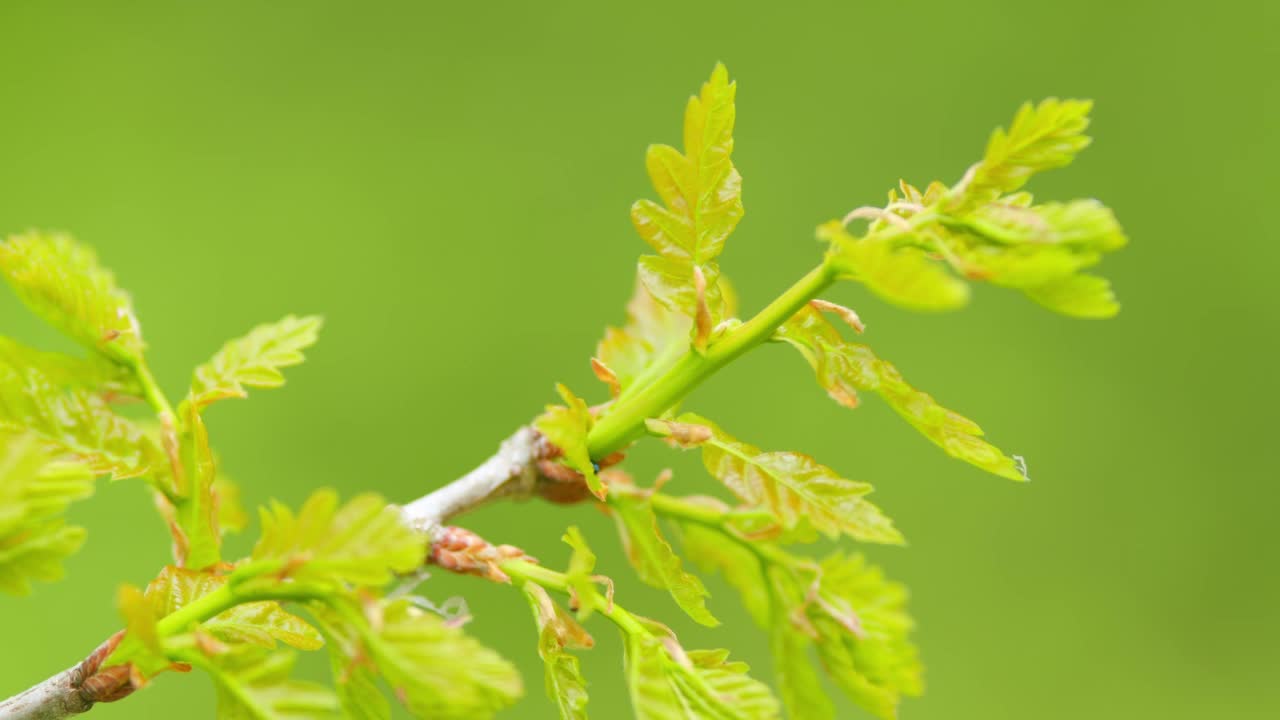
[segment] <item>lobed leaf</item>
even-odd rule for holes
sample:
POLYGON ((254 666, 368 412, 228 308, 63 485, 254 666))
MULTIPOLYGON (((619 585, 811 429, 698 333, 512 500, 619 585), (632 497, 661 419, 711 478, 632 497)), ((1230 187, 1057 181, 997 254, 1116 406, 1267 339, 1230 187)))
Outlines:
POLYGON ((0 355, 0 431, 29 432, 40 439, 46 446, 81 462, 95 475, 108 475, 117 480, 163 472, 165 465, 163 454, 134 423, 114 413, 102 398, 81 388, 61 386, 37 367, 28 363, 32 357, 15 352, 0 355))
POLYGON ((208 362, 195 369, 190 395, 187 402, 200 409, 220 399, 248 397, 246 387, 275 388, 284 384, 283 368, 301 364, 305 359, 302 351, 310 347, 317 341, 322 319, 317 316, 298 317, 289 315, 276 323, 259 325, 243 337, 228 342, 208 362))
POLYGON ((596 562, 596 555, 589 547, 578 526, 570 526, 561 538, 572 550, 566 573, 568 584, 577 602, 579 613, 579 618, 584 620, 591 615, 601 598, 596 583, 597 576, 593 574, 596 562))
POLYGON ((712 430, 712 437, 701 445, 703 462, 708 471, 748 506, 764 508, 771 512, 785 529, 797 528, 805 521, 832 539, 842 533, 859 540, 895 544, 903 543, 903 538, 887 517, 864 497, 873 490, 869 484, 848 480, 806 455, 792 452, 763 452, 759 448, 737 440, 706 419, 691 413, 679 417, 679 422, 704 426, 712 430))
POLYGON ((117 287, 112 273, 99 265, 95 252, 64 234, 33 231, 0 241, 0 272, 27 306, 44 320, 86 347, 130 368, 142 361, 143 343, 130 298, 127 293, 117 287))
MULTIPOLYGON (((321 633, 329 652, 331 671, 337 696, 345 715, 353 720, 390 720, 392 713, 390 704, 378 685, 376 667, 365 650, 365 635, 373 632, 366 617, 355 614, 356 623, 348 622, 334 606, 310 602, 308 609, 321 633)), ((339 601, 336 606, 345 607, 343 601, 339 601)))
POLYGON ((316 720, 341 717, 339 702, 331 690, 320 685, 291 679, 296 657, 289 651, 265 651, 258 649, 240 649, 233 652, 198 659, 198 664, 210 674, 217 690, 217 717, 221 720, 316 720))
POLYGON ((262 533, 252 555, 254 560, 277 562, 288 575, 296 580, 331 585, 381 586, 391 581, 397 573, 406 573, 420 566, 425 556, 426 539, 402 523, 399 513, 376 494, 361 494, 340 507, 337 494, 329 489, 314 492, 295 516, 286 506, 273 501, 270 508, 260 510, 262 533))
POLYGON ((381 627, 376 629, 376 638, 367 648, 374 662, 403 704, 417 717, 441 720, 487 718, 515 701, 523 693, 520 675, 508 661, 435 615, 419 609, 406 598, 385 603, 381 611, 381 627))
POLYGON ((874 391, 881 395, 895 411, 926 437, 953 457, 1005 478, 1021 481, 1026 479, 1024 465, 1015 458, 1006 455, 984 440, 981 428, 970 420, 940 405, 929 395, 909 385, 894 366, 880 359, 865 345, 845 342, 835 328, 812 307, 805 307, 785 323, 775 337, 797 348, 814 369, 818 381, 833 399, 847 407, 857 407, 859 391, 874 391))
POLYGON ((627 677, 634 712, 637 720, 664 720, 677 717, 704 718, 718 720, 766 720, 779 717, 779 706, 768 687, 748 675, 746 664, 727 661, 727 650, 680 652, 683 657, 675 658, 671 655, 674 638, 665 643, 652 635, 644 633, 627 633, 624 639, 627 677))
POLYGON ((994 131, 988 143, 984 157, 974 170, 964 192, 979 201, 992 199, 996 196, 1016 192, 1037 172, 1066 166, 1091 142, 1084 133, 1088 126, 1092 102, 1085 100, 1063 100, 1048 98, 1035 105, 1027 102, 1019 109, 1007 131, 1001 128, 994 131))
POLYGON ((93 494, 93 475, 78 464, 53 462, 32 435, 0 432, 0 592, 16 595, 30 594, 32 580, 52 582, 63 576, 63 561, 82 547, 86 534, 84 528, 66 525, 62 517, 70 503, 93 494))
POLYGON ((700 305, 704 304, 712 321, 717 322, 724 318, 724 298, 719 284, 721 275, 718 264, 711 262, 699 265, 686 258, 674 258, 654 256, 641 256, 638 266, 639 281, 656 302, 669 310, 692 318, 698 313, 700 305), (700 302, 695 274, 695 268, 702 272, 707 292, 700 302))
MULTIPOLYGON (((684 153, 665 145, 651 145, 646 155, 646 168, 663 205, 645 199, 635 202, 630 213, 638 233, 660 254, 641 258, 641 280, 657 301, 691 318, 699 305, 694 290, 694 267, 700 268, 711 291, 719 272, 714 260, 723 250, 724 243, 742 217, 741 178, 732 163, 736 84, 730 82, 726 68, 719 63, 697 97, 690 98, 685 114, 683 135, 684 153)), ((717 321, 723 317, 722 299, 708 295, 706 302, 710 315, 717 321)))
POLYGON ((810 603, 806 608, 808 620, 818 634, 817 649, 823 664, 842 691, 869 712, 885 720, 897 718, 897 707, 902 696, 918 696, 923 692, 922 670, 917 651, 908 636, 915 625, 905 610, 907 593, 903 586, 886 580, 879 569, 866 563, 860 555, 846 556, 837 553, 824 560, 821 567, 820 582, 823 592, 848 604, 859 619, 860 632, 853 632, 821 603, 810 603))
POLYGON ((698 577, 684 570, 682 561, 663 536, 653 509, 647 499, 632 496, 612 504, 610 508, 617 524, 628 559, 642 581, 653 587, 668 590, 679 606, 697 623, 710 627, 718 626, 719 622, 706 607, 707 590, 698 577))
POLYGON ((562 384, 556 387, 566 406, 548 406, 545 413, 534 421, 534 426, 553 445, 561 450, 564 463, 572 469, 582 474, 589 490, 602 501, 605 497, 607 490, 598 475, 597 468, 590 456, 587 443, 587 436, 594 422, 590 409, 583 400, 577 397, 562 384))

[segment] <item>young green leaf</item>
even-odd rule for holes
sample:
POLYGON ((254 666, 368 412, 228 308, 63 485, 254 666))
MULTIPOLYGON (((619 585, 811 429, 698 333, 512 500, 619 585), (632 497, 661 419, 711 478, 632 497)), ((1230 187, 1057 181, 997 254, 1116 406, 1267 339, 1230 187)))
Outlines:
MULTIPOLYGON (((242 531, 248 526, 249 518, 241 499, 241 492, 238 485, 223 473, 218 472, 213 481, 212 492, 216 508, 217 526, 219 530, 223 535, 242 531)), ((215 454, 215 466, 219 465, 215 454)))
POLYGON ((100 394, 108 398, 131 397, 141 397, 141 391, 131 371, 97 354, 82 358, 56 353, 36 350, 4 337, 0 337, 0 363, 6 363, 14 367, 30 367, 38 369, 55 387, 100 394))
MULTIPOLYGON (((695 266, 702 269, 709 289, 715 288, 718 271, 714 261, 744 213, 741 198, 741 178, 732 163, 736 84, 730 82, 726 68, 719 64, 698 96, 689 99, 684 122, 684 153, 666 145, 651 145, 645 158, 649 176, 664 205, 641 199, 632 206, 631 217, 638 232, 660 255, 641 258, 641 278, 652 295, 664 305, 692 317, 698 305, 693 291, 695 266)), ((719 298, 708 293, 707 304, 715 321, 723 317, 719 298)))
MULTIPOLYGON (((316 650, 324 644, 317 630, 301 618, 286 611, 275 601, 259 601, 239 604, 201 623, 200 629, 218 640, 234 645, 245 644, 274 649, 278 641, 302 650, 316 650)), ((166 566, 148 586, 144 594, 150 602, 156 619, 165 617, 200 598, 225 586, 229 580, 224 576, 171 566, 166 566)))
POLYGON ((328 688, 306 682, 291 679, 296 654, 286 651, 268 651, 252 648, 206 657, 193 655, 188 658, 209 673, 217 689, 217 717, 221 720, 320 720, 341 717, 338 700, 328 688))
POLYGON ((824 666, 842 690, 866 710, 885 720, 896 718, 898 704, 902 696, 917 696, 923 691, 922 670, 916 649, 907 636, 915 625, 905 610, 906 591, 901 585, 886 580, 878 568, 868 565, 860 555, 846 556, 836 553, 822 562, 820 581, 823 592, 848 604, 857 615, 861 630, 856 634, 831 611, 828 603, 810 602, 805 609, 809 621, 818 634, 817 649, 824 666))
POLYGON ((779 706, 768 687, 747 675, 745 663, 727 662, 727 651, 679 651, 680 657, 671 656, 674 639, 669 637, 666 643, 651 634, 632 632, 624 636, 627 679, 635 715, 638 720, 665 720, 678 717, 704 718, 718 720, 769 720, 779 717, 779 706))
POLYGON ((589 489, 596 497, 602 500, 606 497, 607 490, 598 475, 596 467, 590 456, 587 445, 587 436, 594 422, 592 415, 585 401, 577 397, 563 384, 557 386, 557 390, 565 402, 566 406, 547 406, 545 413, 534 421, 534 426, 553 445, 561 450, 564 463, 572 469, 582 474, 589 489))
POLYGON ((184 429, 179 444, 185 484, 181 496, 174 499, 175 536, 180 533, 181 541, 175 543, 179 564, 196 569, 209 567, 221 562, 221 533, 218 527, 218 506, 214 493, 216 470, 206 427, 196 407, 188 404, 182 408, 184 429))
MULTIPOLYGON (((373 632, 368 617, 361 617, 358 613, 350 616, 355 619, 354 623, 345 619, 341 611, 332 606, 316 602, 308 604, 307 609, 315 621, 328 649, 332 676, 338 699, 346 716, 352 720, 390 720, 392 716, 390 703, 378 685, 377 668, 365 650, 365 636, 373 632)), ((347 607, 342 600, 338 602, 338 608, 347 607)))
POLYGON ((929 395, 909 385, 894 366, 880 359, 865 345, 845 342, 836 329, 812 307, 804 307, 778 330, 776 338, 796 348, 815 370, 818 381, 833 399, 849 408, 858 404, 857 391, 873 391, 879 393, 895 411, 920 432, 950 455, 1005 478, 1021 481, 1026 479, 1023 465, 982 439, 983 431, 975 423, 940 405, 929 395))
POLYGON ((969 182, 961 190, 970 202, 986 202, 1000 195, 1016 192, 1037 172, 1066 166, 1091 142, 1085 134, 1093 102, 1084 100, 1063 100, 1049 98, 1036 105, 1027 102, 1020 108, 1008 130, 998 129, 994 131, 988 143, 983 160, 973 169, 969 182))
POLYGON ((760 561, 752 552, 724 533, 693 523, 681 524, 681 544, 687 558, 703 572, 719 571, 724 578, 740 595, 744 605, 755 622, 761 627, 768 627, 770 612, 769 598, 760 561))
POLYGON ((638 276, 647 291, 660 304, 674 312, 693 318, 699 311, 699 297, 696 286, 695 267, 700 269, 707 287, 703 299, 712 322, 717 322, 724 317, 724 304, 719 282, 721 277, 718 265, 713 262, 698 266, 691 259, 654 256, 641 256, 638 266, 638 276))
POLYGON ((30 594, 32 580, 51 582, 63 577, 63 560, 82 547, 86 534, 84 528, 66 525, 62 516, 70 503, 89 496, 93 491, 93 475, 85 468, 75 463, 53 463, 34 437, 28 434, 18 435, 0 431, 0 592, 18 595, 30 594))
POLYGON ((927 311, 941 311, 959 308, 969 301, 969 289, 966 283, 948 273, 945 269, 929 259, 920 248, 909 245, 900 238, 893 243, 871 237, 857 238, 850 234, 839 221, 832 221, 818 228, 818 237, 832 245, 826 260, 841 277, 859 282, 887 302, 912 310, 927 311))
POLYGON ((763 452, 759 448, 737 440, 706 419, 691 413, 679 417, 679 422, 705 426, 712 430, 712 437, 701 445, 703 462, 708 471, 748 505, 768 509, 787 530, 806 522, 832 539, 842 533, 864 541, 897 544, 903 542, 902 536, 878 508, 864 498, 872 489, 869 484, 848 480, 808 456, 792 452, 763 452))
POLYGON ((405 598, 387 603, 381 608, 381 625, 367 648, 373 660, 398 697, 415 716, 437 720, 469 720, 488 717, 515 701, 523 692, 520 675, 511 664, 458 629, 447 624, 438 616, 419 609, 405 598))
POLYGON ((968 299, 968 285, 945 271, 944 263, 964 277, 1020 290, 1050 310, 1075 317, 1110 317, 1119 309, 1106 281, 1077 274, 1128 242, 1112 212, 1096 200, 1034 205, 1031 194, 1018 191, 1035 172, 1067 164, 1090 141, 1084 134, 1090 102, 1049 99, 1037 106, 1025 105, 1008 132, 996 130, 985 155, 953 189, 934 181, 924 193, 903 181, 901 198, 892 190, 886 208, 860 208, 819 228, 819 237, 830 243, 826 264, 841 276, 858 281, 888 301, 911 309, 936 310, 959 307, 968 299), (856 218, 871 220, 865 237, 854 236, 845 227, 856 218))
POLYGON ((627 557, 642 581, 653 587, 668 590, 681 608, 696 622, 709 627, 718 626, 719 622, 706 607, 707 590, 698 577, 684 570, 682 562, 662 534, 652 507, 647 500, 637 496, 630 496, 611 503, 610 508, 616 521, 627 557))
POLYGON ((0 429, 15 432, 29 431, 50 447, 77 459, 97 475, 108 475, 118 479, 147 475, 163 470, 165 461, 161 452, 135 424, 113 412, 101 397, 79 388, 61 387, 35 366, 26 364, 20 354, 0 355, 0 429))
POLYGON ((794 624, 793 609, 804 607, 804 593, 793 575, 782 568, 771 567, 768 574, 772 610, 769 627, 770 643, 775 673, 783 704, 791 718, 810 720, 827 720, 835 717, 834 707, 825 692, 809 658, 808 649, 812 643, 808 634, 794 624))
POLYGON ((116 652, 118 654, 127 647, 133 651, 129 653, 130 661, 144 677, 150 677, 169 667, 171 663, 162 644, 156 623, 157 619, 151 604, 142 591, 131 585, 122 585, 117 592, 117 607, 124 621, 126 635, 116 652))
POLYGON ((43 319, 81 344, 131 368, 141 362, 144 347, 129 295, 116 286, 113 274, 99 265, 96 254, 67 235, 33 232, 12 236, 0 244, 0 271, 24 303, 43 319))
POLYGON ((1026 294, 1033 300, 1046 308, 1066 315, 1085 318, 1110 318, 1119 312, 1119 304, 1108 280, 1094 275, 1079 274, 1063 278, 1027 289, 1026 294))
POLYGON ((655 301, 638 277, 633 295, 627 305, 627 324, 622 328, 607 328, 605 336, 597 346, 596 359, 611 372, 616 382, 616 387, 612 389, 615 397, 652 368, 675 359, 678 355, 671 351, 681 349, 687 344, 691 325, 691 318, 671 311, 655 301))
POLYGON ((190 396, 187 401, 198 409, 220 399, 248 397, 246 387, 273 388, 283 385, 285 381, 280 369, 301 364, 304 360, 303 352, 317 341, 322 319, 316 316, 298 317, 289 315, 277 322, 258 326, 245 336, 228 342, 208 362, 195 369, 190 396))
POLYGON ((529 581, 522 588, 538 623, 539 631, 538 653, 545 665, 545 687, 547 695, 557 705, 563 720, 586 720, 588 698, 585 679, 581 675, 578 658, 565 650, 569 648, 589 649, 595 642, 576 620, 552 600, 544 588, 529 581))
POLYGON ((359 586, 381 586, 391 581, 395 574, 413 571, 423 563, 426 550, 425 538, 407 527, 401 520, 398 512, 376 494, 359 495, 340 507, 337 494, 329 490, 319 490, 311 496, 296 515, 278 501, 260 511, 262 535, 252 554, 254 560, 277 562, 288 575, 296 580, 338 586, 347 583, 359 586))

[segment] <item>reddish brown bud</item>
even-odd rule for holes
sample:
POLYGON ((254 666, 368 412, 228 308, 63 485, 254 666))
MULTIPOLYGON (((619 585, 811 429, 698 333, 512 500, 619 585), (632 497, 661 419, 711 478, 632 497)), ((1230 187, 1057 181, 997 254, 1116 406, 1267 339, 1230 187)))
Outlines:
POLYGON ((508 545, 495 546, 471 531, 454 526, 449 526, 442 529, 433 541, 428 558, 429 562, 452 572, 479 576, 496 582, 509 583, 510 579, 499 567, 500 563, 514 559, 532 560, 521 549, 508 545))

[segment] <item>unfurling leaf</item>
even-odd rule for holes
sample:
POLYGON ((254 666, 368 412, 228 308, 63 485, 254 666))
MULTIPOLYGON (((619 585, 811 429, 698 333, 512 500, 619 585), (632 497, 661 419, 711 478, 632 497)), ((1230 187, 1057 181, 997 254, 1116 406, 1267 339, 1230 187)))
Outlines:
POLYGON ((904 540, 888 518, 864 497, 873 490, 869 484, 848 480, 808 456, 792 452, 763 452, 758 448, 734 439, 713 423, 696 415, 684 414, 678 421, 709 427, 714 436, 701 445, 703 462, 709 472, 749 506, 768 509, 785 529, 794 529, 806 521, 815 529, 833 538, 842 533, 864 541, 897 544, 904 540))
POLYGON ((584 620, 589 617, 602 599, 596 584, 594 572, 596 557, 578 527, 572 525, 566 531, 562 539, 572 550, 566 573, 567 580, 574 600, 576 602, 580 619, 584 620))
POLYGON ((198 409, 220 399, 248 397, 246 387, 269 388, 280 387, 285 381, 280 369, 301 364, 304 360, 303 351, 316 342, 323 321, 317 316, 298 317, 290 315, 275 323, 260 325, 244 337, 228 342, 206 363, 195 370, 189 402, 198 409))
POLYGON ((698 577, 684 570, 682 562, 662 534, 652 507, 647 500, 638 496, 630 496, 611 504, 610 508, 615 518, 628 559, 642 581, 653 587, 668 590, 681 608, 695 621, 710 628, 720 623, 706 608, 707 590, 698 577))
POLYGON ((581 674, 578 657, 565 651, 569 648, 591 648, 595 642, 576 620, 552 600, 544 588, 529 581, 522 587, 538 622, 539 632, 538 652, 545 665, 545 687, 548 697, 557 704, 563 720, 586 720, 588 697, 585 680, 581 674))
POLYGON ((880 359, 865 345, 845 342, 838 331, 811 306, 802 309, 779 329, 776 338, 796 348, 815 370, 818 381, 833 399, 847 407, 857 406, 857 391, 874 391, 881 395, 901 417, 950 455, 1005 478, 1021 481, 1026 479, 1023 465, 982 439, 982 430, 975 423, 940 405, 929 395, 908 385, 894 366, 880 359))
POLYGON ((565 464, 582 475, 589 490, 598 498, 604 500, 607 491, 588 452, 587 436, 594 422, 591 412, 584 400, 577 397, 563 385, 558 384, 557 388, 566 406, 548 406, 545 413, 534 421, 534 426, 551 444, 560 449, 565 464))
POLYGON ((966 278, 1017 289, 1053 311, 1077 317, 1109 317, 1119 310, 1106 280, 1078 274, 1128 242, 1112 211, 1093 199, 1035 205, 1030 194, 1018 191, 1035 172, 1067 164, 1090 141, 1084 134, 1090 102, 1049 99, 1037 106, 1024 105, 1007 133, 997 129, 988 146, 986 155, 953 189, 933 182, 924 193, 902 182, 902 200, 894 190, 885 209, 860 208, 819 228, 819 237, 831 243, 826 263, 839 275, 861 282, 886 300, 911 309, 929 310, 959 307, 969 297, 966 283, 945 271, 944 264, 966 278), (858 237, 846 230, 847 223, 858 218, 872 219, 866 236, 858 237))
POLYGON ((209 673, 217 689, 217 717, 221 720, 324 720, 342 718, 338 700, 328 688, 316 684, 290 679, 296 656, 288 651, 267 651, 256 648, 241 648, 231 652, 210 656, 191 656, 192 660, 209 673))
POLYGON ((273 501, 270 508, 260 510, 262 535, 253 552, 252 559, 276 561, 290 578, 322 584, 368 586, 384 586, 398 573, 406 573, 420 567, 426 552, 426 539, 402 523, 399 513, 376 494, 359 495, 340 507, 337 494, 329 490, 319 490, 311 496, 296 515, 285 506, 273 501))
POLYGON ((67 235, 33 232, 12 236, 0 244, 0 271, 24 303, 44 320, 83 345, 124 365, 134 367, 141 361, 144 347, 129 295, 116 286, 113 274, 98 264, 96 254, 67 235))
POLYGON ((66 525, 62 517, 70 503, 89 496, 93 491, 93 475, 79 464, 52 462, 35 438, 27 434, 19 435, 0 431, 0 592, 18 595, 31 593, 31 580, 51 582, 61 578, 63 573, 62 561, 81 548, 86 536, 85 528, 66 525))
MULTIPOLYGON (((262 601, 239 604, 201 623, 200 629, 218 640, 235 645, 246 644, 269 648, 275 648, 278 641, 302 650, 314 650, 323 646, 323 640, 317 631, 303 619, 286 611, 276 602, 262 601)), ((145 593, 157 621, 208 594, 225 586, 228 581, 225 576, 171 566, 167 566, 148 586, 145 593)))
POLYGON ((726 67, 718 64, 698 96, 689 99, 684 122, 684 153, 665 145, 651 145, 645 158, 649 176, 663 204, 641 199, 632 206, 631 217, 638 232, 660 255, 641 258, 641 280, 659 303, 692 318, 698 313, 698 296, 694 289, 696 269, 704 273, 709 290, 705 297, 708 315, 716 322, 723 317, 722 301, 715 289, 719 271, 714 261, 743 214, 740 177, 732 162, 736 84, 730 83, 726 67))
POLYGON ((126 634, 116 652, 126 647, 131 649, 130 661, 144 677, 149 677, 163 670, 171 664, 162 645, 156 624, 157 619, 152 606, 141 590, 131 585, 124 585, 119 588, 117 595, 117 607, 124 621, 126 634))
POLYGON ((96 475, 108 475, 116 479, 147 475, 162 470, 165 461, 161 452, 134 423, 114 413, 102 398, 81 388, 60 386, 37 367, 25 363, 32 358, 20 352, 0 356, 0 431, 31 432, 47 446, 79 460, 96 475))

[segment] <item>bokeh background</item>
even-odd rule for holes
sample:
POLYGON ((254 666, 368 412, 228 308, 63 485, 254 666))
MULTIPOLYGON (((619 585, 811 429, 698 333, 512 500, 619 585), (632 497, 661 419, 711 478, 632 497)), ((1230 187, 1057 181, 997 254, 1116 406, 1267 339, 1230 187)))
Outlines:
MULTIPOLYGON (((600 398, 586 364, 604 324, 620 322, 641 242, 628 224, 628 204, 650 193, 641 162, 648 142, 677 142, 683 102, 721 59, 739 81, 738 153, 748 212, 722 261, 751 312, 816 261, 815 224, 882 196, 899 178, 954 182, 1020 102, 1049 95, 1095 97, 1095 144, 1075 165, 1032 184, 1041 197, 1099 196, 1115 208, 1134 243, 1104 265, 1125 305, 1114 322, 1056 318, 1014 294, 980 287, 971 308, 952 315, 908 315, 847 286, 831 295, 858 308, 870 326, 866 340, 920 386, 981 423, 1000 446, 1028 457, 1034 482, 1018 487, 947 459, 872 398, 853 413, 828 402, 800 361, 782 349, 755 352, 697 392, 688 404, 762 446, 805 450, 853 477, 872 481, 912 546, 869 551, 910 588, 929 678, 926 697, 905 702, 905 718, 1267 718, 1280 709, 1280 583, 1277 579, 1275 426, 1276 237, 1263 221, 1276 192, 1275 11, 1262 2, 690 3, 193 2, 78 2, 9 0, 0 7, 0 229, 65 228, 95 246, 135 296, 158 375, 176 396, 193 368, 228 338, 291 311, 325 314, 324 339, 284 388, 214 409, 213 439, 250 502, 299 501, 317 485, 408 500, 470 468, 550 399, 557 380, 600 398)), ((167 538, 139 483, 121 482, 72 512, 92 533, 65 580, 24 599, 0 598, 0 695, 9 695, 69 664, 118 626, 112 600, 118 582, 145 583, 167 559, 167 538)), ((581 524, 630 606, 673 622, 689 646, 728 646, 769 676, 767 646, 723 583, 710 581, 721 630, 692 628, 665 595, 634 582, 607 518, 587 509, 526 504, 492 507, 466 520, 474 529, 560 565, 568 552, 557 540, 566 524, 581 524)), ((423 590, 437 600, 463 594, 476 617, 469 630, 520 663, 530 691, 508 717, 550 718, 525 602, 515 592, 466 578, 433 578, 423 590)), ((166 676, 129 702, 93 711, 100 718, 213 717, 206 678, 166 676)), ((594 625, 600 645, 585 658, 595 718, 627 716, 618 642, 610 627, 594 625)), ((710 491, 694 459, 657 448, 637 452, 631 468, 643 477, 673 465, 679 490, 710 491)), ((46 347, 64 347, 5 294, 0 300, 0 331, 46 347)))

